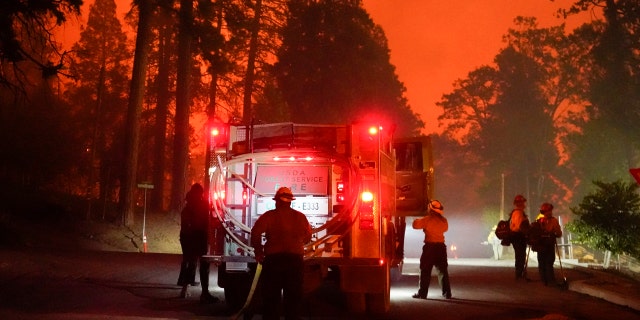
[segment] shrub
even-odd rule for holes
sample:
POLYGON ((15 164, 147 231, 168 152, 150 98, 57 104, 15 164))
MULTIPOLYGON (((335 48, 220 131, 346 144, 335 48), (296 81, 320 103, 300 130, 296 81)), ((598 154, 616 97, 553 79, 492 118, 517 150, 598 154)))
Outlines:
POLYGON ((637 191, 638 187, 635 183, 626 183, 619 181, 609 183, 594 181, 596 189, 583 198, 582 202, 577 206, 570 209, 579 218, 568 223, 566 227, 574 236, 573 242, 584 244, 597 249, 609 251, 614 254, 627 254, 636 258, 640 258, 640 196, 637 191))

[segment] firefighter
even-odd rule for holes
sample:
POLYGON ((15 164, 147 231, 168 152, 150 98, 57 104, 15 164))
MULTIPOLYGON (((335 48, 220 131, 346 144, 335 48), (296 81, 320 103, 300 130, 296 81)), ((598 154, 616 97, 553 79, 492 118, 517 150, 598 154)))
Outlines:
POLYGON ((562 237, 562 231, 558 220, 553 215, 553 205, 549 203, 543 203, 540 208, 540 212, 543 216, 536 221, 536 224, 539 225, 540 230, 538 243, 537 248, 538 268, 541 279, 546 287, 549 284, 555 285, 556 283, 553 267, 555 260, 556 250, 556 238, 562 237))
POLYGON ((521 279, 526 279, 526 271, 525 266, 526 260, 527 238, 527 234, 529 226, 529 221, 527 216, 524 211, 526 204, 526 197, 517 194, 513 201, 514 207, 510 215, 511 242, 514 250, 515 258, 515 276, 516 280, 521 279))
POLYGON ((298 211, 291 208, 291 202, 295 199, 290 189, 286 187, 280 187, 273 198, 275 202, 275 209, 267 211, 257 219, 251 231, 251 243, 255 251, 256 260, 262 264, 262 297, 264 306, 263 319, 280 319, 279 310, 281 299, 283 300, 285 319, 299 319, 299 315, 303 292, 304 264, 303 266, 304 245, 311 240, 311 227, 305 215, 298 211), (263 246, 262 239, 263 233, 266 240, 263 246))
POLYGON ((423 249, 420 261, 420 270, 419 291, 411 297, 418 299, 427 299, 428 289, 431 277, 431 272, 434 266, 436 267, 438 280, 442 290, 442 296, 447 299, 452 299, 448 272, 447 249, 444 234, 448 229, 448 222, 443 213, 443 205, 437 200, 431 200, 428 205, 427 216, 414 220, 412 225, 414 229, 422 229, 425 235, 423 249))
POLYGON ((208 253, 208 242, 209 212, 207 200, 203 198, 204 188, 198 183, 194 183, 186 195, 186 204, 181 213, 180 242, 183 254, 178 283, 182 288, 180 296, 184 298, 188 295, 188 287, 195 284, 195 275, 199 263, 199 272, 202 291, 200 298, 201 303, 214 303, 220 300, 209 293, 208 289, 209 285, 209 270, 210 266, 208 262, 202 261, 201 257, 208 253))

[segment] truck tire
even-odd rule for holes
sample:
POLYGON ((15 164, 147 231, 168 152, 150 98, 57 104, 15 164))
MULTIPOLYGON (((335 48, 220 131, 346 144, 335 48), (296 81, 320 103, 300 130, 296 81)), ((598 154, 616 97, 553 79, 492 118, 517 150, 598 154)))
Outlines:
POLYGON ((366 310, 366 300, 365 293, 353 292, 345 292, 346 300, 347 307, 349 312, 354 313, 364 313, 366 310))
POLYGON ((380 315, 384 314, 389 311, 390 305, 390 293, 388 289, 385 293, 370 293, 366 294, 366 304, 368 313, 374 315, 380 315))

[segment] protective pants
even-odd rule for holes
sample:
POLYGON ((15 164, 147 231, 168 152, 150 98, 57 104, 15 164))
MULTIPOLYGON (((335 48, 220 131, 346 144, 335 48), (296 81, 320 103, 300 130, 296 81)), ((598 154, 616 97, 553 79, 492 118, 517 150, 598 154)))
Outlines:
POLYGON ((262 286, 263 310, 263 319, 267 320, 274 319, 280 319, 279 314, 280 305, 282 299, 285 319, 290 320, 295 320, 300 319, 300 306, 302 302, 303 294, 304 263, 302 255, 285 253, 267 255, 263 263, 261 278, 262 286))
POLYGON ((514 251, 515 257, 515 279, 524 278, 525 274, 524 273, 525 269, 526 255, 527 244, 526 239, 523 234, 517 233, 512 237, 512 243, 514 251))
POLYGON ((420 261, 420 275, 418 295, 422 297, 427 297, 431 277, 431 273, 434 266, 436 267, 437 273, 438 281, 442 290, 442 296, 450 298, 451 296, 451 292, 448 272, 447 249, 446 245, 443 243, 424 243, 423 250, 420 261))
POLYGON ((556 283, 553 266, 555 261, 556 252, 555 251, 555 245, 546 244, 542 246, 538 251, 537 255, 538 259, 538 269, 541 279, 545 285, 554 284, 556 283))

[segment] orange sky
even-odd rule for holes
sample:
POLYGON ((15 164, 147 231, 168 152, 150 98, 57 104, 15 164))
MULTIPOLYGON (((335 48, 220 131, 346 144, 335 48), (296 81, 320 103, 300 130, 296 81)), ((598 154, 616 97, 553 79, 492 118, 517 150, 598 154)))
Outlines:
MULTIPOLYGON (((396 66, 399 79, 404 83, 407 90, 406 96, 414 111, 419 113, 426 124, 425 133, 439 132, 437 125, 437 118, 441 111, 434 105, 445 93, 449 93, 455 80, 466 77, 467 73, 484 64, 490 64, 502 45, 502 37, 513 24, 513 19, 519 15, 537 17, 541 27, 557 25, 563 22, 554 15, 558 8, 567 8, 575 0, 481 0, 363 0, 365 9, 369 12, 374 22, 382 26, 388 39, 391 52, 391 63, 396 66)), ((130 8, 131 0, 116 0, 118 7, 118 16, 122 21, 125 13, 130 8)), ((572 17, 567 23, 568 29, 576 27, 580 22, 590 19, 589 14, 585 14, 580 17, 572 17)), ((79 35, 70 29, 63 37, 65 42, 76 41, 79 35)), ((88 12, 88 5, 93 0, 85 0, 84 17, 88 12)))
MULTIPOLYGON (((437 125, 437 118, 441 111, 434 104, 439 101, 443 94, 451 92, 453 82, 458 79, 465 78, 468 72, 484 64, 490 64, 502 45, 502 37, 513 24, 513 19, 518 16, 535 16, 541 27, 558 25, 563 22, 554 15, 558 8, 568 8, 573 0, 489 0, 363 0, 364 6, 370 14, 374 22, 382 26, 388 39, 391 52, 391 63, 396 66, 399 79, 404 83, 407 89, 406 95, 413 110, 421 115, 426 124, 425 133, 439 132, 437 125)), ((573 17, 567 22, 568 29, 573 28, 590 18, 588 14, 577 18, 573 17)))

